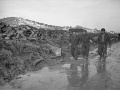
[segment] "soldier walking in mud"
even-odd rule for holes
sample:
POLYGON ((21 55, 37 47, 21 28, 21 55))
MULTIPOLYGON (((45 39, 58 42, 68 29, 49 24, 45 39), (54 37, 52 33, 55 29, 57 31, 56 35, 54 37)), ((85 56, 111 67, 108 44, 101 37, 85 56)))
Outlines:
POLYGON ((108 43, 111 48, 111 41, 109 35, 105 32, 105 28, 103 28, 102 27, 101 32, 98 37, 97 44, 98 42, 98 53, 100 56, 100 61, 102 57, 106 57, 107 53, 107 47, 108 43))
POLYGON ((86 30, 84 30, 83 33, 83 35, 79 37, 80 39, 79 40, 81 41, 82 47, 82 53, 83 59, 87 60, 89 55, 90 45, 90 41, 91 39, 94 43, 95 42, 93 38, 91 37, 93 36, 88 35, 86 30))
POLYGON ((78 34, 77 36, 75 32, 71 32, 70 34, 70 38, 71 48, 71 54, 74 59, 77 60, 78 56, 78 51, 77 53, 78 49, 77 51, 78 47, 77 49, 79 41, 78 38, 78 34))

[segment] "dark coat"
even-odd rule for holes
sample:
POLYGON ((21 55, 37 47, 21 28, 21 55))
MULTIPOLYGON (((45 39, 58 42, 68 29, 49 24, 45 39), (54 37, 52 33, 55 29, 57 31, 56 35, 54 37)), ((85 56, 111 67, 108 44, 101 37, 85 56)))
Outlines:
POLYGON ((72 46, 77 46, 79 43, 79 39, 77 35, 70 35, 69 40, 72 46))
POLYGON ((110 36, 106 33, 105 32, 104 41, 103 43, 102 40, 102 34, 99 34, 98 37, 97 43, 99 44, 103 44, 107 45, 107 44, 111 45, 111 43, 110 36))

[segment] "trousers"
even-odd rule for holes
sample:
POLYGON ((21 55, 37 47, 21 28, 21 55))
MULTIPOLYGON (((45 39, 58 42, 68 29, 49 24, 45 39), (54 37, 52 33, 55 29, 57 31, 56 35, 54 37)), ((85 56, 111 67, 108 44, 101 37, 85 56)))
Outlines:
POLYGON ((107 45, 105 44, 98 44, 98 54, 101 56, 107 54, 107 45))
POLYGON ((71 45, 71 54, 76 61, 78 57, 78 47, 75 45, 71 45))
POLYGON ((88 43, 83 43, 82 46, 82 56, 84 57, 88 57, 89 55, 90 44, 88 43))

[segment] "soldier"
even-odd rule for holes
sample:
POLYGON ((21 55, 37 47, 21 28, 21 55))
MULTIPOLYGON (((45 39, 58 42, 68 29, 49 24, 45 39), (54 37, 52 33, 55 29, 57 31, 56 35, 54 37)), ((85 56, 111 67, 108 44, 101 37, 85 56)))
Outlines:
POLYGON ((100 56, 100 61, 102 57, 106 57, 107 53, 107 45, 108 43, 111 48, 111 45, 110 36, 106 33, 104 28, 102 28, 101 31, 100 35, 98 37, 98 41, 97 39, 98 45, 98 53, 100 56))
POLYGON ((76 61, 78 57, 78 51, 77 53, 78 49, 77 51, 78 47, 77 49, 78 45, 79 42, 78 37, 75 32, 74 32, 70 34, 70 38, 71 48, 71 54, 76 61))
POLYGON ((91 37, 93 36, 88 35, 86 30, 84 30, 83 33, 83 35, 79 37, 80 39, 79 40, 81 41, 82 47, 82 53, 83 59, 88 59, 90 46, 90 41, 91 39, 94 43, 96 41, 91 37))

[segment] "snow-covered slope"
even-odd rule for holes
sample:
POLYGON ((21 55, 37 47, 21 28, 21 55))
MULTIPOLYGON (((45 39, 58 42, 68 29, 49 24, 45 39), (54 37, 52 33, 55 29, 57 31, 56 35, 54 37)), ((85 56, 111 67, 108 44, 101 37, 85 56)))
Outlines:
POLYGON ((5 23, 9 25, 14 27, 22 25, 28 25, 34 27, 38 29, 41 28, 53 30, 56 30, 61 29, 59 30, 64 30, 67 28, 65 27, 59 26, 44 24, 45 23, 41 23, 34 21, 30 20, 21 18, 19 17, 9 17, 1 19, 0 20, 0 21, 5 23))
POLYGON ((52 30, 69 30, 71 28, 78 28, 79 30, 79 27, 88 31, 89 32, 91 32, 95 33, 93 32, 97 30, 95 30, 91 29, 80 26, 79 25, 75 27, 67 26, 61 26, 49 25, 47 24, 41 23, 34 21, 26 19, 24 19, 20 17, 9 17, 1 19, 0 20, 0 21, 5 23, 11 26, 16 27, 22 25, 28 25, 32 27, 34 27, 38 29, 42 28, 52 30))
POLYGON ((22 25, 27 25, 37 28, 46 28, 48 26, 46 26, 42 23, 40 23, 26 19, 25 19, 18 17, 8 17, 6 18, 0 19, 0 21, 5 23, 9 25, 14 27, 22 25))

